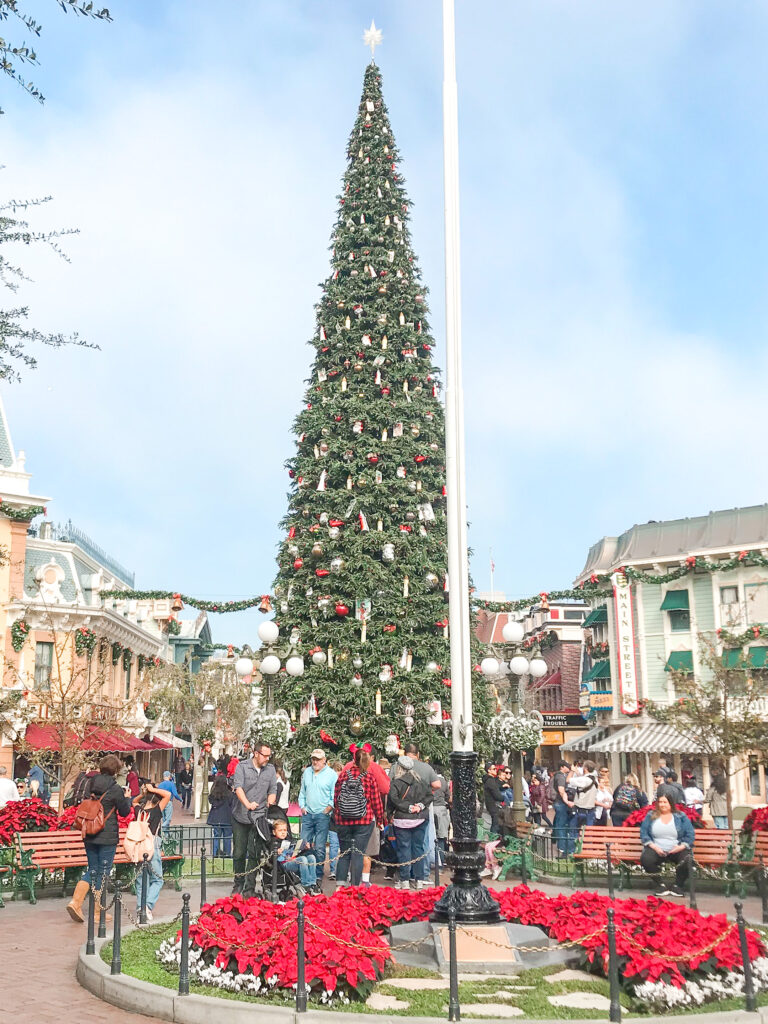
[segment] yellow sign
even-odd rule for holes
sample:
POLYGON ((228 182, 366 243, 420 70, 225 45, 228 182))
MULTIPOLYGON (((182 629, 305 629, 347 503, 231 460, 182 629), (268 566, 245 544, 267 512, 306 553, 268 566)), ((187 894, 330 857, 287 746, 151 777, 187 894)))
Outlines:
POLYGON ((564 735, 563 731, 557 731, 543 730, 541 746, 561 746, 564 742, 564 735))

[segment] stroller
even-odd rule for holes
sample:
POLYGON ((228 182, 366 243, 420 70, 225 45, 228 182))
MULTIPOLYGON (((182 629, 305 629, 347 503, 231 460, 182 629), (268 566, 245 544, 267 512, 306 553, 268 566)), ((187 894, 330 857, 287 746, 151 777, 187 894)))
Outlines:
MULTIPOLYGON (((271 902, 284 902, 306 895, 306 891, 301 884, 298 876, 287 870, 282 864, 277 861, 277 842, 272 836, 269 849, 265 851, 261 864, 261 878, 263 898, 271 902)), ((283 810, 279 808, 270 808, 267 817, 267 821, 270 825, 273 821, 283 821, 287 824, 289 841, 294 842, 296 838, 292 833, 288 819, 283 810)))

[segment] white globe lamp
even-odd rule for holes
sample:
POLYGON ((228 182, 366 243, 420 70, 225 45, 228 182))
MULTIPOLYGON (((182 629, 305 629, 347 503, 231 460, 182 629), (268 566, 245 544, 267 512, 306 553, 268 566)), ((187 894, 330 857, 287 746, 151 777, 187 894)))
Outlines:
POLYGON ((273 675, 278 673, 280 669, 280 661, 278 657, 274 655, 267 655, 261 660, 260 669, 263 674, 269 675, 273 675))
POLYGON ((277 641, 279 634, 279 630, 277 624, 272 620, 265 620, 259 624, 257 632, 260 640, 265 644, 271 644, 277 641))
POLYGON ((481 673, 485 676, 493 676, 498 674, 500 666, 498 659, 491 657, 486 657, 481 662, 480 667, 481 673))
POLYGON ((286 662, 286 670, 290 676, 298 677, 304 674, 304 662, 302 658, 298 656, 290 656, 286 662))
POLYGON ((522 642, 524 635, 524 629, 522 624, 517 621, 510 620, 502 627, 502 637, 505 642, 514 644, 522 642))
POLYGON ((523 655, 515 655, 510 662, 510 670, 515 675, 521 676, 527 673, 529 669, 529 662, 523 655))
POLYGON ((240 679, 251 675, 253 671, 253 662, 250 658, 242 657, 235 662, 235 672, 240 679))
POLYGON ((543 658, 539 657, 536 657, 531 660, 529 667, 530 674, 534 678, 542 678, 547 674, 548 670, 547 664, 543 658))

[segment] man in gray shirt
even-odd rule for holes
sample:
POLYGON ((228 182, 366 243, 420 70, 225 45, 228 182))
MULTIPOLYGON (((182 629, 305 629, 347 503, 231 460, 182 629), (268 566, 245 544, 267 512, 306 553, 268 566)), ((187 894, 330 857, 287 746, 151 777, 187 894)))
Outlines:
POLYGON ((256 879, 256 870, 269 843, 269 827, 266 820, 267 808, 276 802, 277 775, 274 766, 268 763, 271 756, 271 748, 267 743, 257 742, 254 746, 253 758, 239 762, 234 773, 233 786, 237 799, 232 812, 234 885, 233 892, 240 892, 247 897, 254 894, 256 879))

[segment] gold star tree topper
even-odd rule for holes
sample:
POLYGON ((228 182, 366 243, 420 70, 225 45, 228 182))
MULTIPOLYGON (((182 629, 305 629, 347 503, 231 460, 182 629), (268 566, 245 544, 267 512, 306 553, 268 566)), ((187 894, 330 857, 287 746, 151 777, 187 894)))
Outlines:
POLYGON ((372 58, 375 58, 375 48, 383 42, 383 32, 379 29, 376 28, 374 19, 372 21, 370 27, 363 32, 363 40, 365 45, 370 47, 372 56, 372 58))

